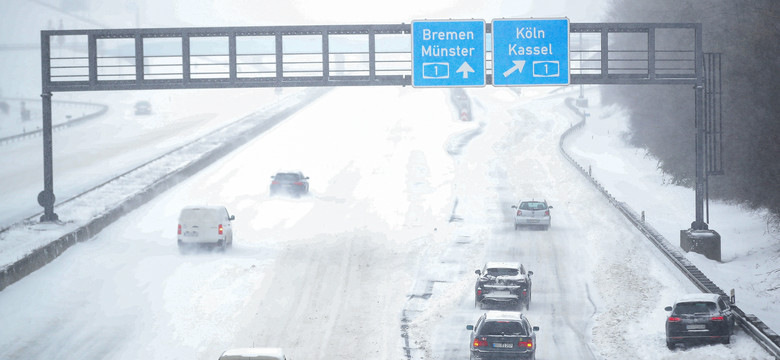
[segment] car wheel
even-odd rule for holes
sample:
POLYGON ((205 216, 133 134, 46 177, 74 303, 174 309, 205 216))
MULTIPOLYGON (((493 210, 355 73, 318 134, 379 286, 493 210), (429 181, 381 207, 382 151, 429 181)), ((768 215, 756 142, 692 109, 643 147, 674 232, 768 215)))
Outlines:
POLYGON ((666 341, 666 345, 668 349, 673 350, 675 349, 676 345, 674 342, 666 341))
POLYGON ((730 336, 728 336, 722 340, 722 344, 726 345, 729 344, 730 344, 730 336))
POLYGON ((527 299, 525 303, 525 308, 527 312, 530 308, 530 299, 531 298, 527 299))
POLYGON ((517 224, 515 224, 514 228, 516 229, 514 230, 519 230, 519 225, 517 224))

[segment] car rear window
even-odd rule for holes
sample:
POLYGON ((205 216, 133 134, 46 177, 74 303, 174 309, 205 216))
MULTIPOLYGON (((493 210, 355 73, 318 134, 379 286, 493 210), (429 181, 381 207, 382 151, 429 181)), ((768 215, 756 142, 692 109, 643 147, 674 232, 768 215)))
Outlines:
POLYGON ((546 204, 542 202, 522 202, 519 208, 522 210, 543 210, 547 208, 546 204))
POLYGON ((698 302, 691 302, 679 303, 675 306, 674 311, 674 315, 683 315, 704 314, 717 313, 717 306, 714 302, 702 301, 698 302))
POLYGON ((483 335, 487 336, 492 335, 512 335, 527 336, 527 330, 524 325, 520 322, 514 321, 489 321, 485 322, 479 332, 479 335, 483 335))
POLYGON ((283 181, 297 181, 301 178, 298 174, 292 173, 280 173, 275 175, 274 180, 283 181))
POLYGON ((498 276, 517 276, 519 272, 517 269, 507 268, 488 268, 487 271, 487 275, 498 276))

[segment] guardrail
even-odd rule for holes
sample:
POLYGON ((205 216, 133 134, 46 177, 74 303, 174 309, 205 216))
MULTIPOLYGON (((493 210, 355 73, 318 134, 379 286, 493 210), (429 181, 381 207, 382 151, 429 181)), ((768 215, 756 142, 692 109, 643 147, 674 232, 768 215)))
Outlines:
MULTIPOLYGON (((573 159, 565 150, 563 146, 566 138, 583 127, 586 122, 586 114, 573 104, 574 99, 566 98, 566 104, 571 110, 580 115, 582 120, 565 131, 561 136, 559 142, 559 149, 564 157, 588 179, 608 200, 614 206, 641 232, 698 288, 703 292, 729 296, 716 285, 683 255, 679 249, 673 245, 624 202, 619 201, 582 166, 573 159)), ((764 323, 754 315, 746 313, 737 306, 733 304, 732 309, 737 315, 738 322, 741 328, 776 359, 780 359, 780 337, 764 323)))
MULTIPOLYGON (((96 107, 98 110, 89 114, 84 115, 80 117, 74 118, 66 122, 53 126, 51 130, 57 131, 100 116, 106 113, 109 107, 107 105, 87 102, 65 101, 56 101, 55 104, 66 104, 91 106, 96 107)), ((42 133, 42 129, 35 129, 37 130, 28 131, 21 134, 14 135, 0 138, 0 145, 31 137, 40 136, 42 133)), ((15 100, 23 100, 32 102, 39 101, 38 99, 12 99, 15 100)))

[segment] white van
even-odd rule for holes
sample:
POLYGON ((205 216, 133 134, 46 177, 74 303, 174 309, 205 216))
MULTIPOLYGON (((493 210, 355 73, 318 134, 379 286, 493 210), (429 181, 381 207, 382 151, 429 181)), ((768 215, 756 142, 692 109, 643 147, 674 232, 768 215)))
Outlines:
POLYGON ((232 246, 233 238, 233 234, 231 220, 235 219, 235 215, 230 215, 224 206, 188 206, 181 210, 178 222, 178 245, 180 249, 191 246, 213 246, 224 249, 232 246))

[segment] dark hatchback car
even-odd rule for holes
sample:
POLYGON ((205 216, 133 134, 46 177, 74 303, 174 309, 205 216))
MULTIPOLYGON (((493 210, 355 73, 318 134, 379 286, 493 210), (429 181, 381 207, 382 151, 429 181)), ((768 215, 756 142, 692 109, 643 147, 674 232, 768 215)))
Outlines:
POLYGON ((467 325, 467 329, 472 331, 470 349, 470 360, 523 359, 535 359, 536 341, 535 331, 539 331, 539 327, 531 325, 527 318, 521 312, 507 311, 488 311, 480 317, 475 325, 467 325))
POLYGON ((309 190, 309 184, 308 179, 310 178, 305 176, 300 172, 281 172, 271 177, 272 181, 270 187, 270 192, 271 196, 281 194, 285 194, 297 197, 308 194, 309 190))
POLYGON ((664 309, 671 312, 666 321, 666 341, 668 349, 674 349, 678 343, 702 343, 719 342, 728 345, 735 326, 735 316, 727 299, 717 294, 704 293, 686 295, 677 300, 673 306, 669 306, 664 309))

